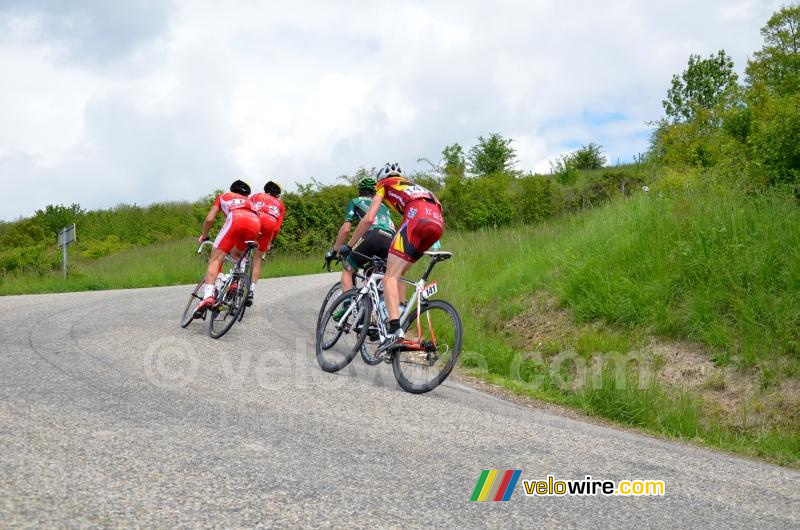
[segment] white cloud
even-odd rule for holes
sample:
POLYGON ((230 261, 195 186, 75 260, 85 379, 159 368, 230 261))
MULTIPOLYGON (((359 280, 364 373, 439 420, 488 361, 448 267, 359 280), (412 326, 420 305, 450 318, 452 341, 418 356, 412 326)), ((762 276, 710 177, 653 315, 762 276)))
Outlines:
POLYGON ((106 207, 122 202, 194 199, 240 175, 256 183, 271 177, 289 185, 313 176, 329 183, 338 175, 393 159, 413 170, 417 157, 437 159, 444 145, 459 141, 467 150, 478 136, 497 131, 514 139, 522 170, 548 171, 548 161, 578 144, 603 143, 611 161, 626 160, 646 148, 647 121, 658 117, 671 74, 684 70, 689 53, 707 55, 725 47, 741 71, 748 56, 762 44, 758 31, 780 2, 635 2, 631 1, 379 2, 250 2, 225 5, 211 1, 80 3, 6 1, 0 9, 0 176, 5 192, 0 201, 1 219, 27 215, 46 204, 78 202, 87 207, 106 207))

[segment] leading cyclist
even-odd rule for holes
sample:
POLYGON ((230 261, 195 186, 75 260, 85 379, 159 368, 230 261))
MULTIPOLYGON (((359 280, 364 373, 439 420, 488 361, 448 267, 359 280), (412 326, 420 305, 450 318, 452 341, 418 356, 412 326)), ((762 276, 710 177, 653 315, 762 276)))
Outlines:
POLYGON ((271 249, 271 243, 277 235, 282 225, 286 206, 280 198, 282 191, 281 187, 273 181, 268 181, 264 187, 264 191, 254 194, 250 199, 254 209, 258 212, 260 223, 260 235, 258 239, 258 248, 252 266, 252 279, 248 297, 251 302, 254 295, 255 287, 260 276, 263 256, 271 249))
POLYGON ((378 351, 382 352, 402 343, 405 337, 399 323, 400 309, 399 304, 401 293, 405 295, 405 283, 400 286, 399 278, 443 235, 444 225, 440 201, 429 190, 405 178, 403 172, 398 163, 387 163, 378 171, 376 192, 367 212, 361 220, 347 245, 343 245, 339 250, 340 255, 345 256, 350 252, 353 245, 369 228, 374 222, 380 208, 383 203, 403 215, 403 222, 393 239, 390 246, 385 276, 383 282, 385 300, 389 317, 389 336, 381 344, 378 351))
POLYGON ((236 180, 231 184, 229 192, 225 192, 217 196, 203 223, 201 236, 197 239, 201 243, 205 241, 217 215, 221 210, 226 218, 225 223, 215 239, 209 259, 207 272, 203 287, 203 300, 196 309, 195 314, 201 314, 213 304, 214 286, 215 280, 221 269, 225 256, 230 253, 234 248, 241 252, 245 250, 246 246, 245 241, 252 240, 257 240, 261 227, 258 215, 254 210, 249 197, 251 190, 249 185, 241 180, 236 180))

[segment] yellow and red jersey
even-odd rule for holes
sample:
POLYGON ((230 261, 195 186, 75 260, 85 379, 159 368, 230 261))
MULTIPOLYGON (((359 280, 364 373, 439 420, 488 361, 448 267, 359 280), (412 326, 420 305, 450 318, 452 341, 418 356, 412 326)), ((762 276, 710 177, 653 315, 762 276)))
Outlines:
POLYGON ((435 204, 441 206, 435 195, 424 187, 402 177, 397 176, 384 178, 377 183, 376 194, 381 196, 385 204, 401 215, 405 215, 406 205, 414 201, 420 200, 424 200, 435 204))

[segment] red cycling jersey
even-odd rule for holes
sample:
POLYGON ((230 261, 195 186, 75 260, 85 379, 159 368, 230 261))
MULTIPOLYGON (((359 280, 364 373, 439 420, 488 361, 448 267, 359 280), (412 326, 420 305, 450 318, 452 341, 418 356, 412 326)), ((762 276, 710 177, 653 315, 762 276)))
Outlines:
POLYGON ((285 207, 283 203, 280 199, 266 193, 260 192, 251 196, 250 199, 254 209, 260 214, 266 214, 271 216, 280 223, 282 223, 285 210, 285 207))
POLYGON ((245 249, 245 241, 258 239, 260 229, 260 221, 249 198, 243 195, 231 192, 224 192, 216 198, 214 205, 220 209, 226 217, 225 223, 215 239, 214 247, 228 253, 235 247, 241 251, 245 249))
POLYGON ((440 206, 439 202, 435 195, 424 187, 414 183, 402 177, 397 176, 384 178, 377 183, 376 194, 381 196, 386 204, 395 211, 400 214, 405 215, 405 208, 408 203, 418 200, 424 200, 440 206))
POLYGON ((224 214, 227 217, 231 211, 245 209, 256 211, 253 206, 250 199, 246 196, 231 192, 225 192, 216 197, 214 206, 218 207, 224 214))
POLYGON ((260 251, 264 251, 269 250, 271 243, 279 231, 282 224, 285 211, 285 206, 281 200, 264 192, 253 194, 250 199, 254 209, 259 213, 261 228, 261 234, 258 239, 260 251))

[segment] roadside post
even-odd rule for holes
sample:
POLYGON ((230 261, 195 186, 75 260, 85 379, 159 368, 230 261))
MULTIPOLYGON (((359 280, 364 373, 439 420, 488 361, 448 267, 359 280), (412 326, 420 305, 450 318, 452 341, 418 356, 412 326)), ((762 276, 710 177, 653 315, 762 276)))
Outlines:
POLYGON ((58 234, 58 243, 62 250, 62 264, 63 278, 66 279, 67 275, 67 263, 68 261, 67 246, 76 241, 76 225, 73 223, 72 225, 61 229, 58 234))

